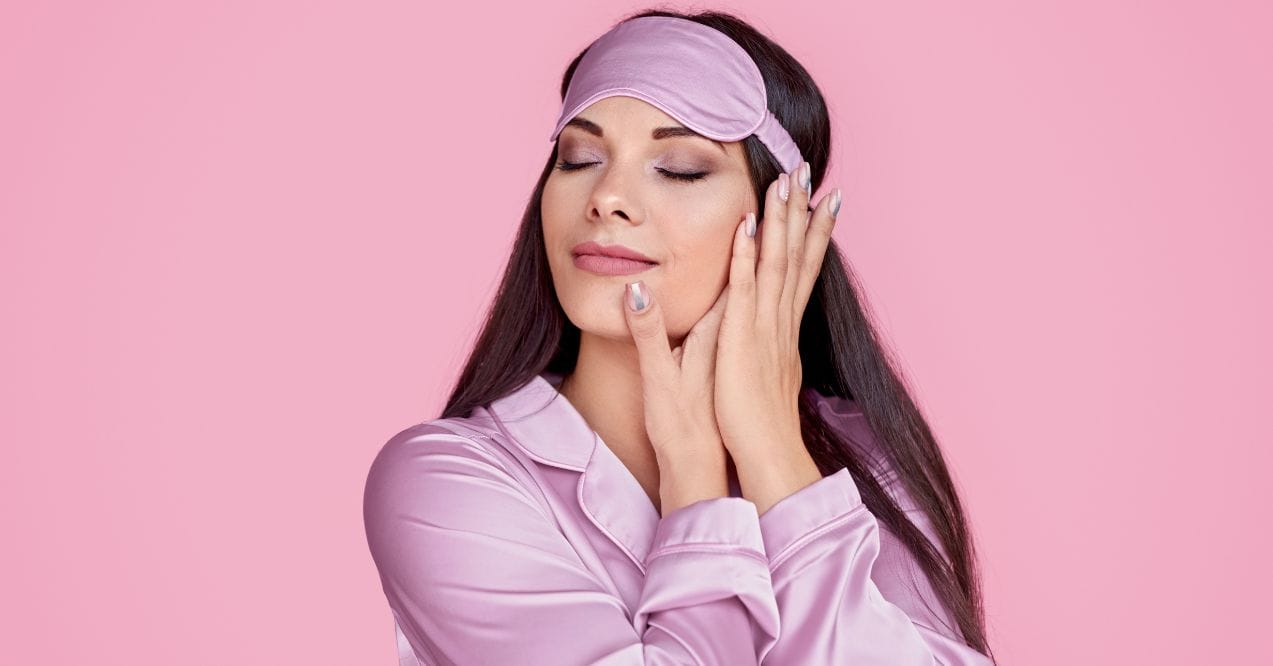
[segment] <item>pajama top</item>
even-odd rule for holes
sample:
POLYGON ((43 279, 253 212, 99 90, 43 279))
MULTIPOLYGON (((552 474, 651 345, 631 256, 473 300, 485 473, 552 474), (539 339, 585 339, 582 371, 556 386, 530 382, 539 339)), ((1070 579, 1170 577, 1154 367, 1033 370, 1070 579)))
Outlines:
MULTIPOLYGON (((633 474, 558 390, 562 376, 545 371, 517 390, 461 418, 436 419, 406 428, 386 442, 371 464, 364 491, 364 523, 369 546, 395 623, 400 666, 490 665, 679 664, 803 666, 833 665, 992 665, 988 658, 967 645, 917 563, 890 531, 881 529, 845 467, 795 492, 759 516, 756 505, 741 496, 735 474, 729 474, 730 496, 700 500, 662 516, 633 474)), ((832 427, 850 437, 876 470, 885 470, 875 437, 854 401, 809 390, 832 427)), ((934 529, 890 471, 878 471, 875 476, 934 545, 934 529)))

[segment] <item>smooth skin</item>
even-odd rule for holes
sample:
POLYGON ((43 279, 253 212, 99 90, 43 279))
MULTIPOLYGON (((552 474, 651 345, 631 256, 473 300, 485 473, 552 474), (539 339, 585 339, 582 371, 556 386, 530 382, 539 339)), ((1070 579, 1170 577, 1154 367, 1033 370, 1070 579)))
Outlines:
POLYGON ((763 513, 778 501, 822 477, 801 439, 797 403, 801 377, 798 349, 799 323, 835 224, 830 205, 839 192, 834 189, 810 212, 800 168, 771 183, 756 238, 746 235, 747 213, 756 209, 741 143, 717 143, 700 136, 652 139, 653 129, 681 124, 643 100, 620 96, 598 101, 578 115, 601 128, 603 136, 568 126, 559 139, 558 160, 587 166, 553 172, 545 185, 542 209, 546 250, 560 303, 582 334, 578 364, 559 389, 635 476, 662 516, 698 500, 728 496, 728 466, 732 459, 743 495, 763 513), (600 276, 574 267, 569 248, 588 239, 627 245, 659 261, 656 267, 633 276, 600 276), (627 307, 627 284, 640 279, 648 306, 638 313, 627 307), (677 180, 668 173, 707 173, 696 181, 677 180))
MULTIPOLYGON (((702 433, 699 396, 704 384, 713 395, 713 413, 722 445, 737 468, 742 495, 756 504, 760 514, 788 495, 822 478, 801 437, 798 403, 802 374, 798 345, 799 325, 834 226, 829 193, 810 214, 808 194, 802 186, 791 188, 792 183, 807 182, 807 163, 791 173, 780 175, 767 190, 765 216, 760 226, 761 248, 745 232, 749 220, 744 219, 735 230, 729 285, 680 346, 669 351, 655 302, 639 313, 627 309, 628 320, 640 357, 641 371, 646 384, 646 416, 652 431, 670 422, 683 432, 702 433)), ((704 484, 684 489, 670 489, 676 501, 690 503, 715 490, 717 486, 704 484)))

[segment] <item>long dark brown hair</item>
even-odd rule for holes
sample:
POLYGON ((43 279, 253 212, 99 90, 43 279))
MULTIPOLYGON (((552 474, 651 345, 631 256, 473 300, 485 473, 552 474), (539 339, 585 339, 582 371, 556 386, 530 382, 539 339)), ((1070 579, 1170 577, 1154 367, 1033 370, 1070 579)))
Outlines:
MULTIPOLYGON (((869 511, 909 549, 958 624, 966 644, 990 656, 974 544, 961 503, 941 451, 863 307, 856 279, 832 240, 803 315, 799 344, 804 387, 857 402, 897 477, 931 521, 949 564, 877 482, 870 468, 822 418, 803 391, 800 405, 803 439, 824 476, 847 467, 869 511)), ((463 417, 519 388, 545 370, 569 375, 578 357, 580 332, 568 319, 556 296, 545 248, 541 216, 541 194, 558 158, 555 144, 527 204, 503 278, 474 347, 448 399, 440 418, 463 417)), ((831 148, 830 122, 823 96, 805 69, 787 52, 744 21, 730 14, 713 11, 691 14, 662 10, 648 10, 625 17, 674 16, 699 22, 729 35, 751 55, 764 77, 770 109, 792 137, 811 166, 815 191, 826 172, 831 148)), ((743 140, 759 210, 763 210, 766 187, 782 169, 754 135, 743 140)), ((560 92, 563 99, 584 50, 571 62, 562 79, 560 92)))

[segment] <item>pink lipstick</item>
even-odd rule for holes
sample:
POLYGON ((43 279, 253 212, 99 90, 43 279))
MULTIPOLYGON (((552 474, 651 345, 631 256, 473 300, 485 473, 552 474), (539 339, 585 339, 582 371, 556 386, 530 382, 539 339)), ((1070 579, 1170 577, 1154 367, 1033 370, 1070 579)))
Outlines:
POLYGON ((622 245, 602 245, 591 240, 572 247, 573 262, 577 268, 602 275, 627 275, 645 271, 659 264, 652 259, 632 249, 622 245))

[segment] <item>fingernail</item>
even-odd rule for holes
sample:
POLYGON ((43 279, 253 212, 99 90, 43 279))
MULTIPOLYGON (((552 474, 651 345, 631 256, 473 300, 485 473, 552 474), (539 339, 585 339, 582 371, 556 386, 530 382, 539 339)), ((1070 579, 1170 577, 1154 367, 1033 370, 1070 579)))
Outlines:
POLYGON ((745 232, 748 237, 752 237, 754 238, 756 230, 756 221, 754 212, 749 211, 746 217, 745 232))
POLYGON ((628 307, 635 312, 641 312, 646 308, 648 301, 642 280, 627 284, 628 307))
POLYGON ((807 161, 802 163, 800 169, 800 177, 802 186, 811 197, 811 166, 807 161))
POLYGON ((783 201, 787 201, 789 197, 789 179, 787 173, 781 173, 778 179, 778 194, 783 201))
POLYGON ((835 188, 831 194, 832 198, 830 207, 830 211, 833 217, 836 217, 840 208, 841 202, 841 192, 839 188, 835 188))

